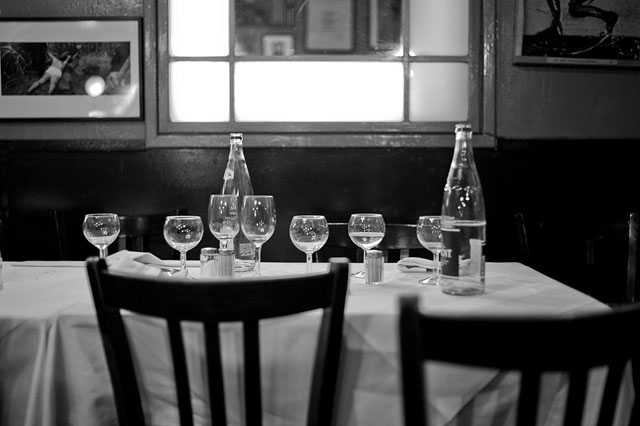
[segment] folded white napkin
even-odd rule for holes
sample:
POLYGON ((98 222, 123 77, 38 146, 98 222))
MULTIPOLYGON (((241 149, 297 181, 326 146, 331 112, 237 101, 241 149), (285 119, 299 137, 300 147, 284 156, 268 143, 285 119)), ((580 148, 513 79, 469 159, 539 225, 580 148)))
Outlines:
POLYGON ((177 267, 159 259, 151 253, 130 251, 126 250, 121 250, 107 257, 106 260, 110 270, 129 273, 153 276, 187 277, 187 270, 181 270, 177 267))
POLYGON ((428 259, 415 257, 407 257, 402 259, 397 262, 398 268, 401 272, 406 272, 425 273, 429 269, 434 269, 434 265, 433 261, 428 259))

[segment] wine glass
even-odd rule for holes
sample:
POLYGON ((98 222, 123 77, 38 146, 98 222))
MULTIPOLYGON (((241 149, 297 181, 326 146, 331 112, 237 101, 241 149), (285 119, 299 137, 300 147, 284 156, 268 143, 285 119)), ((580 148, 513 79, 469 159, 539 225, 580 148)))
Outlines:
POLYGON ((274 200, 272 196, 264 195, 244 195, 241 211, 241 228, 244 234, 256 247, 256 275, 260 275, 261 247, 273 234, 275 230, 276 220, 276 213, 274 200))
MULTIPOLYGON (((367 252, 381 242, 385 234, 385 223, 382 215, 374 213, 358 213, 351 215, 348 225, 348 233, 351 240, 359 247, 363 249, 364 256, 362 257, 366 266, 366 260, 367 252)), ((365 273, 364 270, 353 274, 353 276, 360 277, 364 277, 365 273)))
POLYGON ((202 219, 198 216, 180 215, 182 216, 167 216, 164 225, 163 234, 166 241, 171 247, 180 252, 180 270, 186 270, 186 252, 199 244, 203 236, 204 230, 202 219))
POLYGON ((440 285, 440 256, 443 246, 441 228, 441 216, 426 216, 420 216, 417 224, 416 233, 417 238, 421 245, 431 252, 433 255, 433 260, 435 267, 434 274, 429 276, 424 279, 417 281, 421 284, 425 284, 440 285))
POLYGON ((289 235, 292 242, 297 248, 306 254, 307 273, 310 273, 312 268, 312 254, 322 248, 328 239, 329 233, 328 225, 325 217, 321 215, 297 215, 292 218, 289 229, 289 235))
POLYGON ((96 213, 92 214, 86 214, 84 218, 82 227, 85 238, 93 245, 99 249, 99 258, 107 258, 107 248, 118 236, 120 232, 120 226, 119 215, 112 213, 96 213))
POLYGON ((238 213, 238 196, 230 194, 211 194, 208 209, 208 220, 209 228, 212 233, 220 242, 220 248, 228 248, 229 244, 238 233, 240 228, 238 213))

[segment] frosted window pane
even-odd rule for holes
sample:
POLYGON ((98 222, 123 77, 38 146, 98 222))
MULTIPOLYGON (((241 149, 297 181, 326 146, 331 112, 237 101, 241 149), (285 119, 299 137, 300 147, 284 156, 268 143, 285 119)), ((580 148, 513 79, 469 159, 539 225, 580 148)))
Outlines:
POLYGON ((225 122, 230 119, 229 108, 229 63, 215 62, 175 62, 170 64, 169 71, 169 89, 170 119, 175 122, 225 122))
POLYGON ((469 1, 477 0, 411 0, 410 5, 410 55, 419 55, 465 56, 468 52, 469 28, 469 1))
POLYGON ((468 73, 468 65, 461 63, 413 63, 411 67, 410 90, 410 110, 409 115, 410 121, 468 121, 468 84, 469 80, 468 73))
POLYGON ((169 53, 173 56, 191 56, 195 57, 206 56, 227 56, 229 52, 229 0, 169 0, 169 53))
POLYGON ((326 62, 240 62, 236 64, 235 85, 236 117, 238 121, 282 121, 305 122, 333 121, 338 122, 361 121, 403 121, 403 69, 401 63, 349 62, 334 63, 326 62))

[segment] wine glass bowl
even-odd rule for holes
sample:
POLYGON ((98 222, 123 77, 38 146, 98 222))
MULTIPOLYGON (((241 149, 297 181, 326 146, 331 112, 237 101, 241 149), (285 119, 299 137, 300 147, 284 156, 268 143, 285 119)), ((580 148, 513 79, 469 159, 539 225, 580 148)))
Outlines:
POLYGON ((306 254, 307 273, 310 273, 312 268, 312 255, 321 248, 323 247, 328 239, 329 233, 328 225, 325 217, 321 215, 297 215, 292 218, 289 229, 289 235, 292 242, 296 248, 306 254))
MULTIPOLYGON (((367 252, 380 243, 384 237, 385 233, 385 223, 382 215, 375 213, 357 213, 351 215, 348 225, 348 234, 353 243, 362 249, 364 254, 364 262, 366 265, 366 258, 367 252)), ((353 275, 359 277, 364 277, 364 270, 353 275)))
POLYGON ((180 252, 180 261, 181 263, 180 270, 186 270, 186 253, 200 243, 204 233, 204 229, 202 221, 199 216, 182 216, 167 216, 164 223, 163 234, 166 241, 171 247, 180 252))
POLYGON ((420 216, 417 223, 416 234, 418 240, 422 246, 433 254, 434 270, 434 274, 419 281, 422 284, 428 284, 439 285, 440 279, 440 254, 443 249, 443 245, 441 227, 441 216, 432 216, 427 215, 423 216, 420 216))
POLYGON ((107 247, 116 240, 120 232, 120 224, 119 215, 112 213, 95 213, 91 214, 86 214, 84 218, 82 227, 85 238, 93 245, 99 249, 99 258, 106 258, 107 254, 107 247))
POLYGON ((262 245, 271 238, 275 230, 276 220, 276 216, 275 203, 273 197, 268 195, 245 195, 243 199, 240 222, 242 231, 246 238, 254 244, 256 248, 256 275, 261 273, 260 269, 261 251, 262 245))
POLYGON ((218 239, 220 243, 220 248, 228 248, 229 244, 239 232, 240 228, 239 219, 238 196, 230 194, 211 194, 208 209, 208 222, 209 228, 214 237, 218 239))

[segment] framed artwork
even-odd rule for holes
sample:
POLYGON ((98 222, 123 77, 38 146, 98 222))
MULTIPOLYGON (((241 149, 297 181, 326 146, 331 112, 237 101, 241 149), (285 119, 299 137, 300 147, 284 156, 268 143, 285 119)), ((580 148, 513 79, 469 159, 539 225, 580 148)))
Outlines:
POLYGON ((614 0, 517 0, 516 33, 516 49, 514 63, 519 64, 535 64, 640 67, 640 5, 636 2, 622 2, 614 0))
POLYGON ((1 19, 0 24, 0 47, 2 54, 0 65, 0 119, 142 119, 141 25, 139 19, 69 19, 65 20, 37 19, 1 19))
POLYGON ((306 10, 305 41, 305 50, 312 52, 337 52, 344 53, 353 51, 354 47, 354 8, 352 0, 307 0, 306 10))
POLYGON ((294 43, 294 36, 291 34, 267 34, 263 36, 263 55, 268 56, 289 56, 295 54, 294 43))

